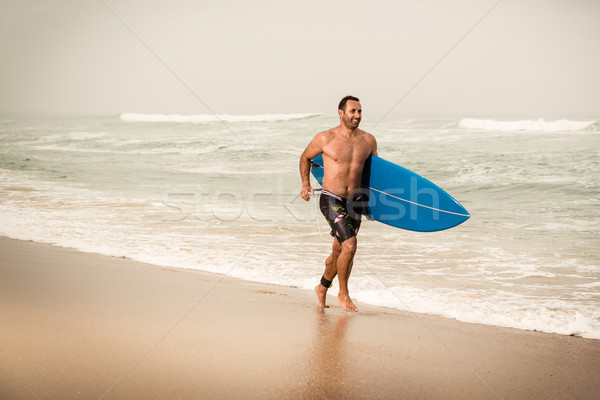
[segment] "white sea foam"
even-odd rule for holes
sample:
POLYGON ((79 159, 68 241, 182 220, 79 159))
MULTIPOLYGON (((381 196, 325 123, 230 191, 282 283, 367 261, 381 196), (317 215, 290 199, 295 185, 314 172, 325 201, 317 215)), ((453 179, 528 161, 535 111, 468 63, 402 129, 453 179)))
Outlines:
POLYGON ((508 132, 513 131, 531 131, 552 132, 585 130, 595 124, 596 120, 578 121, 564 119, 552 121, 546 121, 542 119, 534 120, 524 120, 504 121, 488 119, 463 118, 459 123, 459 127, 464 128, 471 129, 508 132))
POLYGON ((164 122, 187 123, 202 123, 225 122, 276 122, 312 118, 321 115, 316 113, 294 114, 260 114, 254 115, 204 114, 190 115, 168 114, 154 114, 132 113, 122 113, 120 116, 121 120, 129 122, 164 122))
MULTIPOLYGON (((70 132, 67 136, 72 140, 79 140, 84 141, 82 140, 97 139, 102 138, 110 134, 102 132, 91 132, 81 131, 77 131, 75 132, 70 132)), ((59 137, 62 135, 56 135, 59 137)))

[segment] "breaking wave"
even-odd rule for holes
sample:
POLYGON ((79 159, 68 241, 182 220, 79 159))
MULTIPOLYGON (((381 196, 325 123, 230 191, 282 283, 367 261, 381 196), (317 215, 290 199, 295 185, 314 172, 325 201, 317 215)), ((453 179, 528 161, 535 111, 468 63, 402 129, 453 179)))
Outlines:
POLYGON ((170 114, 153 114, 131 113, 123 113, 119 116, 122 121, 133 122, 163 122, 186 123, 202 123, 225 122, 275 122, 312 118, 322 115, 316 113, 294 114, 261 114, 255 115, 203 114, 190 115, 170 114))
POLYGON ((582 121, 577 121, 565 119, 550 121, 546 121, 542 119, 534 120, 525 120, 503 121, 488 119, 482 119, 464 118, 459 123, 459 127, 470 129, 497 131, 538 131, 547 132, 570 131, 577 131, 591 129, 595 131, 598 126, 598 122, 594 120, 582 121))

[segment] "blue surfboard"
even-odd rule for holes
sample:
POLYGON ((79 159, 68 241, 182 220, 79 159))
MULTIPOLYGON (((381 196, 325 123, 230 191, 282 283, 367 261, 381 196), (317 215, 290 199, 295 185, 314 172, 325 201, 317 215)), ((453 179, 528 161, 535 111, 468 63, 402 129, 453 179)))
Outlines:
MULTIPOLYGON (((408 230, 426 232, 438 231, 454 227, 469 219, 470 215, 462 205, 446 192, 430 181, 407 169, 376 156, 370 156, 365 163, 362 180, 362 191, 368 194, 368 217, 391 226, 408 230)), ((322 155, 318 155, 312 161, 311 173, 322 186, 324 171, 322 155)))

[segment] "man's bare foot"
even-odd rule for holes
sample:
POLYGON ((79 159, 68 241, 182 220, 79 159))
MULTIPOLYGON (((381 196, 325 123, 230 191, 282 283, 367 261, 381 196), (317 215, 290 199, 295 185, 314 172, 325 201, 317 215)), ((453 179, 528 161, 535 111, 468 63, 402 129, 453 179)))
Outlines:
POLYGON ((318 284, 314 289, 318 299, 318 303, 317 306, 322 309, 327 308, 326 301, 327 288, 320 284, 318 284))
POLYGON ((340 305, 344 311, 357 312, 358 312, 358 309, 353 303, 348 295, 338 295, 338 301, 340 305))

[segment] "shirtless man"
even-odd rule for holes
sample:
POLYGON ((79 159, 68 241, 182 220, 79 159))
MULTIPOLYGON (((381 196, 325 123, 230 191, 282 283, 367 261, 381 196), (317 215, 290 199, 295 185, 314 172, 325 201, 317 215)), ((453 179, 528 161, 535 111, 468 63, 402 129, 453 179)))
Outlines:
POLYGON ((324 174, 320 199, 320 209, 332 229, 333 242, 332 251, 325 263, 325 269, 320 283, 315 288, 319 307, 325 308, 327 291, 336 275, 338 276, 339 286, 338 302, 345 311, 358 311, 349 296, 348 283, 357 246, 357 235, 361 221, 361 211, 364 206, 365 199, 361 197, 361 179, 365 162, 370 155, 377 155, 377 144, 374 136, 358 128, 362 114, 361 106, 358 98, 346 95, 339 104, 338 112, 340 119, 340 126, 316 134, 300 157, 300 173, 302 180, 301 197, 306 201, 315 196, 309 177, 311 159, 322 153, 324 165, 324 174))

